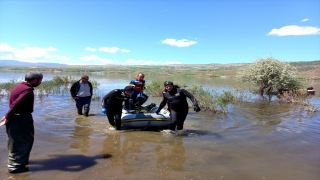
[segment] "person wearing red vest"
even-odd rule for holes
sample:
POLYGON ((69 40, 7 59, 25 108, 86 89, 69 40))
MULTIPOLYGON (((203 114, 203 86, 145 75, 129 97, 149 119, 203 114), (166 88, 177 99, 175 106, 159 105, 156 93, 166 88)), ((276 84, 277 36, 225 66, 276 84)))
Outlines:
POLYGON ((130 95, 129 102, 129 110, 132 110, 136 101, 137 96, 141 93, 143 93, 144 88, 145 84, 145 80, 144 79, 145 75, 143 73, 139 73, 137 77, 131 80, 129 84, 134 87, 133 88, 133 89, 130 95))

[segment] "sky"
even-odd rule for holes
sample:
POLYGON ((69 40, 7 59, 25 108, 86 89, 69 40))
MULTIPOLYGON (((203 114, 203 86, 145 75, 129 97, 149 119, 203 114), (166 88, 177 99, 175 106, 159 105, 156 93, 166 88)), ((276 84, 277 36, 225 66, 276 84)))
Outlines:
POLYGON ((314 0, 44 0, 0 0, 0 60, 15 60, 27 62, 42 62, 59 63, 73 65, 106 65, 110 64, 123 65, 159 65, 182 64, 208 64, 251 63, 260 58, 272 57, 284 61, 309 61, 320 60, 320 0, 314 0))

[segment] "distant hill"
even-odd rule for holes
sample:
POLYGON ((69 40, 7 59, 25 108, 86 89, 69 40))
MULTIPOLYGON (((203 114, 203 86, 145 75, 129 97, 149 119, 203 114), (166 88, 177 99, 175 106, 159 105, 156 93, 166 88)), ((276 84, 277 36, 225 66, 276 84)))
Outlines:
POLYGON ((25 62, 14 60, 0 60, 0 66, 52 66, 50 67, 55 66, 67 66, 66 64, 52 63, 40 63, 42 62, 34 63, 25 62))

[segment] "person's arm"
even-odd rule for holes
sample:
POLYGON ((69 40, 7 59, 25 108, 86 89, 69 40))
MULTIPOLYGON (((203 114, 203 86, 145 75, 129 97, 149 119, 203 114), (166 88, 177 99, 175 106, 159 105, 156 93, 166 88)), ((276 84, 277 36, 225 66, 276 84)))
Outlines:
POLYGON ((88 81, 88 85, 89 83, 91 98, 93 95, 93 88, 92 83, 88 81))
POLYGON ((140 92, 143 92, 145 87, 145 80, 143 80, 142 83, 141 87, 140 92))
POLYGON ((1 126, 5 125, 8 121, 5 117, 4 115, 3 119, 2 117, 0 121, 0 126, 1 126))
POLYGON ((162 108, 166 105, 167 101, 167 99, 164 95, 163 93, 161 104, 160 102, 160 104, 157 111, 155 112, 158 114, 162 108))
POLYGON ((193 95, 191 93, 184 89, 181 89, 181 93, 182 93, 192 101, 194 107, 194 111, 198 112, 199 110, 200 112, 200 108, 197 101, 193 95))
POLYGON ((74 82, 71 87, 70 89, 70 93, 73 99, 77 98, 76 97, 76 83, 77 83, 79 82, 74 82))
POLYGON ((135 79, 132 79, 129 84, 131 84, 135 85, 139 83, 139 81, 135 79))
POLYGON ((129 97, 128 99, 124 101, 124 103, 125 101, 124 106, 127 111, 129 108, 129 97))

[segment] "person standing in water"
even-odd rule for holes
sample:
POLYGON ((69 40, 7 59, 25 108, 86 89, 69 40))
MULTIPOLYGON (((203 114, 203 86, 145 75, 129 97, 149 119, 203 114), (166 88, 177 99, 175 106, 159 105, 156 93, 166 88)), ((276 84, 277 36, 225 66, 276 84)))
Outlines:
POLYGON ((43 77, 41 73, 30 71, 25 76, 25 80, 13 88, 10 94, 9 101, 9 109, 5 116, 0 120, 1 125, 6 125, 6 130, 8 142, 7 147, 9 152, 8 157, 8 173, 19 173, 28 171, 28 167, 30 154, 34 141, 34 123, 32 115, 33 110, 34 106, 34 88, 41 84, 43 77))
POLYGON ((70 92, 73 99, 75 100, 77 109, 79 115, 83 115, 82 110, 83 108, 84 110, 84 116, 88 117, 90 108, 91 101, 93 93, 93 88, 91 82, 89 82, 89 76, 85 75, 83 75, 80 80, 73 83, 70 89, 70 92))
POLYGON ((161 109, 168 103, 169 107, 168 109, 170 112, 170 117, 171 121, 169 129, 172 130, 182 130, 183 128, 184 122, 187 116, 189 107, 188 108, 187 97, 193 102, 194 107, 194 111, 198 112, 200 111, 200 107, 198 105, 197 101, 191 93, 184 89, 180 88, 177 86, 172 83, 174 82, 169 81, 165 81, 164 84, 165 90, 164 88, 162 100, 158 109, 155 113, 159 114, 161 109))

